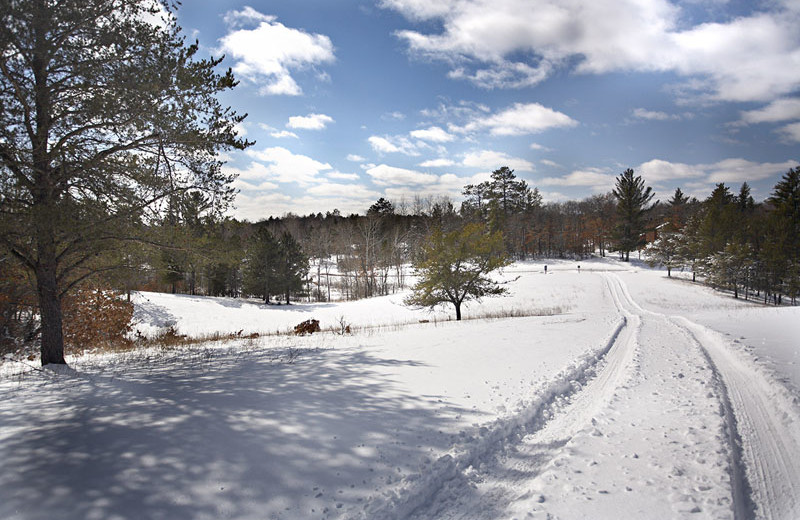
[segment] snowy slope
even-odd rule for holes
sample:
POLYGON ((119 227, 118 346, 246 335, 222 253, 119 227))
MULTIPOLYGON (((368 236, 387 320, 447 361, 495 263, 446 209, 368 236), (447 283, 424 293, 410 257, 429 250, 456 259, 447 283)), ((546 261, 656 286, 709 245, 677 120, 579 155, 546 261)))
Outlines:
POLYGON ((514 264, 506 272, 513 295, 469 307, 467 315, 494 309, 539 310, 540 316, 455 322, 417 323, 432 316, 400 305, 402 294, 365 301, 318 305, 264 306, 231 300, 143 294, 137 302, 141 330, 154 332, 170 321, 183 334, 284 330, 311 316, 330 326, 341 318, 360 327, 354 335, 276 336, 230 341, 178 351, 152 351, 69 359, 76 371, 60 374, 43 371, 17 375, 7 367, 0 386, 0 518, 683 518, 800 518, 800 439, 797 392, 790 361, 797 338, 794 309, 758 308, 649 271, 607 260, 581 262, 549 262, 546 277, 540 263, 514 264), (772 330, 737 330, 724 319, 732 312, 759 315, 772 330))

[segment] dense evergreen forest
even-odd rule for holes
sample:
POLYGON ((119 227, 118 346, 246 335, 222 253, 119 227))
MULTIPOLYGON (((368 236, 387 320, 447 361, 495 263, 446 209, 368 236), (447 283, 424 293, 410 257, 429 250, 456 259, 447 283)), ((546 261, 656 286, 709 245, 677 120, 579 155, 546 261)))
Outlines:
MULTIPOLYGON (((653 200, 655 193, 630 169, 620 174, 610 192, 577 201, 543 203, 539 190, 518 179, 508 167, 493 171, 490 181, 464 187, 461 207, 444 197, 419 197, 394 202, 381 198, 362 214, 341 215, 337 210, 303 216, 290 214, 253 223, 220 216, 198 191, 173 198, 159 221, 143 226, 137 235, 146 238, 122 244, 88 267, 83 287, 110 289, 126 295, 138 290, 235 297, 254 297, 273 304, 289 304, 296 300, 313 301, 348 300, 389 294, 406 287, 410 264, 424 251, 423 243, 435 230, 451 231, 472 223, 481 223, 492 232, 501 232, 508 259, 551 258, 574 259, 615 254, 625 261, 633 251, 649 263, 666 267, 670 276, 674 270, 691 270, 693 279, 730 292, 734 297, 755 298, 768 304, 795 303, 800 289, 800 169, 790 169, 776 185, 769 199, 756 203, 746 182, 735 192, 721 183, 702 201, 685 196, 679 188, 665 201, 653 200)), ((6 342, 32 339, 36 334, 35 290, 25 270, 5 251, 0 259, 2 334, 6 342)))

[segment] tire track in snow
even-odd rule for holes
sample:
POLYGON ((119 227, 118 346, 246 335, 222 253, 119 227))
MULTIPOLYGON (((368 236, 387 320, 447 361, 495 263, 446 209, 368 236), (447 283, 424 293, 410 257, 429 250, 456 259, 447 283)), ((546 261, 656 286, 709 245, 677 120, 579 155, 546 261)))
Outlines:
POLYGON ((665 318, 685 332, 702 352, 710 366, 721 393, 731 458, 731 472, 734 518, 740 520, 755 518, 769 520, 788 520, 800 518, 800 418, 793 403, 777 382, 768 380, 761 371, 735 351, 723 335, 681 316, 669 316, 644 309, 634 302, 623 283, 627 299, 642 313, 665 318))
POLYGON ((581 380, 581 389, 566 396, 567 403, 551 402, 552 415, 538 427, 494 452, 494 459, 485 457, 456 474, 410 516, 415 519, 437 519, 550 517, 639 518, 655 514, 659 517, 687 517, 702 512, 709 518, 728 518, 731 511, 730 454, 720 410, 720 386, 708 378, 711 370, 698 345, 691 344, 690 335, 663 316, 644 310, 631 298, 623 281, 617 275, 602 273, 607 290, 627 326, 620 330, 592 379, 581 380))
POLYGON ((461 446, 457 446, 436 461, 425 472, 407 477, 398 488, 378 497, 374 497, 358 512, 349 512, 348 518, 366 518, 374 520, 406 519, 433 504, 437 494, 484 461, 539 433, 547 437, 548 431, 575 432, 584 427, 596 410, 605 405, 628 372, 636 346, 636 331, 639 326, 639 317, 625 310, 620 300, 619 290, 606 278, 606 283, 621 317, 610 336, 602 348, 583 356, 535 393, 534 399, 515 415, 499 419, 490 425, 481 428, 461 446), (570 401, 566 407, 574 412, 563 414, 561 408, 566 400, 570 401))
POLYGON ((732 439, 736 444, 734 452, 736 458, 735 465, 743 474, 738 475, 739 490, 734 486, 734 493, 738 492, 736 518, 756 518, 770 520, 800 519, 800 420, 791 401, 775 388, 776 383, 767 381, 757 369, 732 350, 722 335, 683 317, 675 316, 670 319, 689 333, 702 348, 726 391, 726 405, 731 419, 732 439))

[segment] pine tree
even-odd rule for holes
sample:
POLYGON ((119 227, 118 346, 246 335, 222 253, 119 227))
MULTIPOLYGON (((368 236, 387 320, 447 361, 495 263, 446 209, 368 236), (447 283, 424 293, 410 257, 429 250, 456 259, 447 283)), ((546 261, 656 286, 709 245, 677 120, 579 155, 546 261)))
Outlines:
POLYGON ((207 193, 220 206, 233 198, 232 176, 222 172, 219 151, 252 144, 236 138, 235 126, 245 118, 220 104, 216 96, 237 84, 230 72, 218 74, 216 70, 222 59, 197 59, 199 44, 186 46, 173 15, 162 16, 162 2, 143 0, 18 0, 0 2, 0 17, 5 25, 0 33, 0 209, 0 242, 32 275, 36 283, 41 325, 41 364, 65 364, 61 299, 85 279, 113 266, 103 264, 104 254, 137 237, 129 224, 146 212, 151 218, 161 213, 163 201, 193 188, 207 193))
POLYGON ((641 247, 645 242, 644 236, 646 223, 645 218, 650 209, 648 205, 654 196, 651 188, 646 186, 640 175, 635 177, 634 170, 628 169, 617 177, 613 193, 617 200, 617 225, 615 231, 615 236, 618 250, 622 252, 624 262, 629 260, 629 253, 641 247))
POLYGON ((261 225, 256 230, 247 247, 243 273, 243 290, 246 294, 260 297, 265 303, 269 303, 271 295, 279 294, 281 290, 278 269, 280 258, 279 243, 265 225, 261 225))
POLYGON ((657 239, 645 247, 644 253, 648 263, 652 266, 657 265, 661 265, 667 268, 668 272, 668 277, 671 277, 671 270, 684 264, 680 253, 681 241, 682 237, 678 233, 672 232, 662 232, 657 239))
POLYGON ((309 259, 303 252, 299 244, 289 232, 284 232, 281 237, 278 243, 278 257, 276 273, 278 282, 278 287, 285 298, 285 303, 290 305, 290 295, 293 293, 298 293, 302 291, 304 287, 304 282, 308 273, 309 265, 309 259))

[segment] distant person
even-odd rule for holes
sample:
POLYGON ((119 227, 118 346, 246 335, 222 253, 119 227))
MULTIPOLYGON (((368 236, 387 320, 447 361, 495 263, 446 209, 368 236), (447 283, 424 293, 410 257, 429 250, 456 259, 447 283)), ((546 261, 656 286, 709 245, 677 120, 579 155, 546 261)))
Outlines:
POLYGON ((546 266, 545 264, 544 269, 545 274, 547 274, 547 264, 546 266))
POLYGON ((580 265, 577 266, 578 273, 580 273, 580 265))

